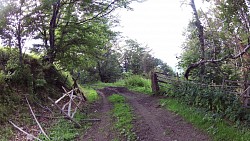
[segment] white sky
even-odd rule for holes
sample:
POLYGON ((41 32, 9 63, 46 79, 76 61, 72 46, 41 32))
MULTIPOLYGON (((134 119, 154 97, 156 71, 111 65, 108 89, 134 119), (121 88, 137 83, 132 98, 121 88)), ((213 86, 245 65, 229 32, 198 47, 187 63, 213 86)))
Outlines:
MULTIPOLYGON (((172 67, 176 72, 177 66, 176 68, 177 62, 176 56, 180 55, 181 51, 181 45, 184 40, 182 34, 184 30, 187 26, 189 21, 192 17, 192 13, 190 5, 181 4, 180 0, 148 0, 140 4, 135 2, 130 5, 134 10, 132 11, 128 11, 124 9, 117 11, 120 16, 120 25, 122 26, 114 29, 123 32, 122 35, 131 39, 136 39, 140 43, 147 44, 152 50, 154 56, 162 60, 172 67)), ((200 0, 195 0, 198 6, 202 4, 200 0)))

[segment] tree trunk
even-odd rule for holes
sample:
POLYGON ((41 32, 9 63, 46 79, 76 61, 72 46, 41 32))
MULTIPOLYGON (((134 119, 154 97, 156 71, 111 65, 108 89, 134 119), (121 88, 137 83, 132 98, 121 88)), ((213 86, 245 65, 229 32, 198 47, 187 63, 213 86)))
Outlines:
POLYGON ((21 25, 20 21, 18 21, 17 34, 17 39, 18 43, 17 47, 18 45, 19 55, 19 62, 21 67, 23 67, 23 59, 22 48, 22 44, 21 29, 21 25))
MULTIPOLYGON (((196 19, 195 24, 198 30, 198 34, 200 45, 200 49, 201 57, 200 55, 201 60, 204 60, 205 58, 205 49, 204 36, 204 32, 203 32, 204 30, 202 25, 199 19, 197 10, 195 5, 194 0, 191 0, 191 3, 190 3, 194 13, 195 19, 195 21, 196 19)), ((201 68, 200 73, 202 79, 202 81, 205 73, 205 64, 201 64, 201 68)))
POLYGON ((98 72, 101 82, 106 82, 105 77, 105 75, 103 75, 101 68, 100 62, 98 62, 97 65, 98 72))
POLYGON ((52 17, 50 21, 49 36, 50 38, 49 39, 50 47, 48 51, 48 55, 49 61, 51 64, 53 63, 56 56, 56 52, 55 39, 55 30, 57 27, 57 21, 56 23, 58 15, 60 6, 60 0, 59 0, 53 4, 53 10, 52 17))

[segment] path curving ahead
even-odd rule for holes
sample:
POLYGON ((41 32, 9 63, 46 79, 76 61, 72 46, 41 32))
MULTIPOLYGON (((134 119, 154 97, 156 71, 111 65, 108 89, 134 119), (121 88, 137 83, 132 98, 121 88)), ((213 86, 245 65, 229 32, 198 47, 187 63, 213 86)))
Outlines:
MULTIPOLYGON (((189 123, 183 120, 183 118, 159 106, 159 98, 133 92, 129 91, 127 88, 121 87, 107 87, 98 91, 101 96, 102 96, 104 109, 108 109, 104 106, 110 104, 105 100, 107 96, 114 94, 119 94, 126 97, 128 103, 132 106, 133 110, 133 114, 135 115, 134 126, 134 130, 137 136, 139 141, 194 141, 211 140, 208 135, 207 135, 194 127, 189 123)), ((109 120, 105 120, 100 123, 95 123, 94 128, 97 126, 109 125, 109 120)), ((95 134, 91 134, 91 136, 95 136, 95 134)), ((103 114, 107 113, 106 110, 103 114)), ((93 137, 92 139, 97 138, 93 137)), ((113 132, 109 132, 110 134, 113 132)), ((101 139, 104 140, 106 139, 101 139)))

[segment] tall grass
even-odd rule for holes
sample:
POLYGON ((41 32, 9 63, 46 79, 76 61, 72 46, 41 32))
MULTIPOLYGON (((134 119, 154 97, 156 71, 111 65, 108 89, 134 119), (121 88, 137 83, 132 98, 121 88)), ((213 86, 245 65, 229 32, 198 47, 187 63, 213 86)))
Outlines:
POLYGON ((162 99, 161 101, 161 105, 170 110, 180 115, 188 121, 195 125, 197 127, 208 133, 213 139, 213 140, 220 141, 246 141, 250 139, 250 131, 247 129, 239 129, 235 127, 230 125, 220 118, 215 115, 211 112, 206 112, 200 109, 190 106, 186 105, 185 103, 181 103, 181 102, 175 99, 167 98, 169 99, 162 99))
POLYGON ((124 82, 125 86, 129 88, 130 90, 142 93, 148 94, 152 94, 151 83, 152 82, 148 79, 146 79, 141 76, 137 75, 132 75, 134 76, 131 76, 124 80, 124 82))

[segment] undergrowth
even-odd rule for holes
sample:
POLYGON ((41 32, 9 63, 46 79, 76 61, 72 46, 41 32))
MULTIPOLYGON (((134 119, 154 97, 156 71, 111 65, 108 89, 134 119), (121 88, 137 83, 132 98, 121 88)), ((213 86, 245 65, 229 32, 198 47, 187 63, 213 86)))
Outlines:
POLYGON ((79 86, 82 92, 84 92, 84 94, 86 97, 88 102, 91 103, 98 100, 99 99, 99 95, 97 94, 96 90, 92 89, 94 88, 89 87, 85 87, 79 86))
POLYGON ((200 108, 204 108, 206 111, 210 111, 214 113, 215 115, 229 120, 236 123, 237 124, 241 123, 242 124, 250 125, 250 113, 247 109, 243 107, 241 102, 238 96, 234 94, 230 94, 227 92, 228 90, 205 86, 206 85, 201 85, 193 83, 181 82, 176 83, 172 82, 174 83, 168 85, 168 90, 166 91, 167 95, 176 98, 182 102, 186 103, 186 104, 195 106, 200 108))
POLYGON ((136 140, 136 136, 134 132, 132 131, 133 127, 132 121, 133 119, 133 115, 131 109, 131 107, 126 103, 125 99, 126 98, 122 96, 117 94, 114 94, 110 96, 109 95, 108 99, 110 102, 114 104, 114 109, 112 110, 112 114, 116 121, 115 122, 115 128, 119 130, 121 135, 124 135, 127 139, 128 141, 132 141, 136 140))
POLYGON ((81 136, 81 132, 82 133, 86 130, 91 126, 91 123, 87 123, 81 124, 81 120, 86 118, 87 117, 85 114, 77 112, 74 118, 76 121, 80 123, 82 127, 80 128, 76 128, 73 123, 68 120, 64 119, 60 119, 58 122, 54 123, 54 124, 49 130, 49 135, 48 135, 50 139, 45 139, 47 138, 43 136, 45 135, 41 135, 40 138, 41 139, 44 141, 70 141, 75 140, 81 136))
POLYGON ((124 80, 125 86, 129 88, 130 90, 142 93, 148 94, 152 94, 151 83, 152 82, 148 79, 146 79, 141 76, 137 75, 132 75, 134 76, 131 76, 127 78, 124 80))
POLYGON ((250 139, 250 133, 249 129, 243 128, 245 129, 238 129, 237 127, 233 126, 230 125, 220 118, 211 112, 206 112, 203 110, 190 106, 187 105, 175 99, 167 98, 169 99, 162 99, 161 101, 161 105, 174 112, 180 115, 188 121, 195 125, 197 127, 207 132, 213 139, 213 140, 220 141, 222 140, 227 141, 245 141, 250 139))

